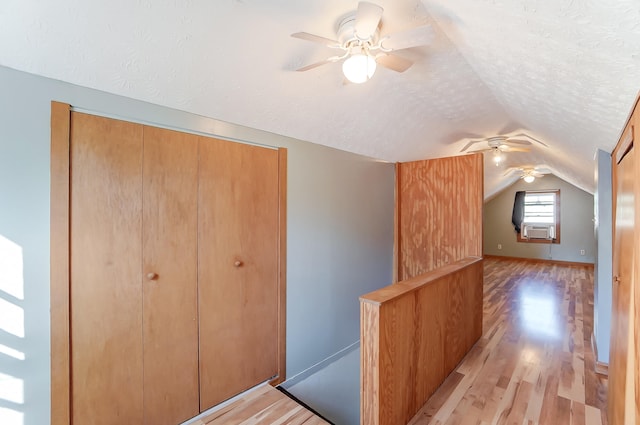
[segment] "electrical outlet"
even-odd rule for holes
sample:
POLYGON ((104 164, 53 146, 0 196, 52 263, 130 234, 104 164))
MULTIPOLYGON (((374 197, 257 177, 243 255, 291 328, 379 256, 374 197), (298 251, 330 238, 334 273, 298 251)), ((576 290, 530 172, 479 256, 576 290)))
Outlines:
POLYGON ((502 244, 498 244, 497 247, 498 250, 501 250, 502 248, 502 244))
POLYGON ((580 250, 580 255, 584 256, 585 254, 585 250, 583 249, 580 250))

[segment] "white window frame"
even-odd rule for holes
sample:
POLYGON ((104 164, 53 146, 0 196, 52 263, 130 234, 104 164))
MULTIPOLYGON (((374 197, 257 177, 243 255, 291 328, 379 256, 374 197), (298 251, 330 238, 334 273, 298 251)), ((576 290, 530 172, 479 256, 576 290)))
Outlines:
POLYGON ((560 189, 555 189, 553 190, 547 190, 525 191, 524 218, 521 226, 521 230, 517 235, 517 240, 520 242, 545 243, 560 243, 560 189), (548 218, 541 220, 527 220, 527 197, 530 196, 540 195, 541 194, 548 194, 553 195, 553 215, 551 223, 548 218), (548 227, 553 227, 548 231, 552 238, 545 239, 535 239, 525 237, 525 226, 548 227))

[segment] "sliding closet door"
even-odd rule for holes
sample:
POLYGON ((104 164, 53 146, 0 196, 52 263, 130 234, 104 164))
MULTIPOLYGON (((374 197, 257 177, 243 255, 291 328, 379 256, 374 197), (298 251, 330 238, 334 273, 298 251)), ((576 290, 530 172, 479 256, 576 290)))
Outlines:
POLYGON ((198 136, 168 130, 144 126, 143 179, 143 313, 144 371, 144 424, 149 425, 174 425, 199 414, 198 385, 197 277, 197 232, 198 136))
POLYGON ((141 266, 142 246, 142 126, 74 112, 71 119, 70 164, 70 198, 70 264, 71 382, 71 397, 72 425, 85 425, 142 424, 143 369, 142 310, 142 270, 141 266))
POLYGON ((276 150, 212 139, 200 138, 199 223, 199 262, 200 384, 201 410, 206 409, 257 384, 277 375, 278 321, 278 276, 279 244, 278 154, 276 150))

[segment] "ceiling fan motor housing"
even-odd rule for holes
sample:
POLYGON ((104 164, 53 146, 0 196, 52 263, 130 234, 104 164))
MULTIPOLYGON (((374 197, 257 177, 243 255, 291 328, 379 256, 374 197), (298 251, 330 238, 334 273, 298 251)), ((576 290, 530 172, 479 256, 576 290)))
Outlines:
POLYGON ((356 14, 357 13, 353 12, 342 18, 338 23, 338 28, 337 30, 338 40, 343 48, 347 49, 356 46, 365 46, 369 48, 373 47, 378 42, 379 36, 379 28, 377 28, 372 35, 364 39, 358 37, 355 30, 356 14))
POLYGON ((487 140, 489 147, 493 148, 497 148, 499 149, 506 145, 505 144, 506 139, 505 137, 501 137, 497 136, 499 137, 491 137, 487 139, 487 140))

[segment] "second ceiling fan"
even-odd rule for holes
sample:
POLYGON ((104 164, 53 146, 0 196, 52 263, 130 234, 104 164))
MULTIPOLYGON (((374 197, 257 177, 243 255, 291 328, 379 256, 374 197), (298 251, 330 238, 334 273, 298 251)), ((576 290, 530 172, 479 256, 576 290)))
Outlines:
POLYGON ((523 179, 527 183, 531 183, 537 178, 541 178, 548 174, 552 174, 551 170, 545 167, 537 166, 522 166, 518 167, 511 167, 503 174, 506 176, 516 171, 519 175, 519 178, 523 179))
POLYGON ((546 147, 546 144, 526 134, 522 133, 512 137, 500 135, 479 140, 472 140, 463 147, 460 152, 476 153, 481 152, 491 152, 493 155, 493 160, 496 166, 500 165, 504 159, 504 153, 511 152, 528 152, 531 150, 525 146, 533 145, 529 140, 518 139, 517 137, 525 137, 534 141, 546 147), (472 146, 478 143, 486 143, 487 148, 471 151, 466 151, 472 146))
POLYGON ((348 80, 354 83, 362 83, 370 79, 379 65, 397 72, 405 72, 414 62, 392 53, 396 51, 429 44, 435 36, 433 29, 429 24, 397 33, 380 36, 379 27, 383 12, 383 8, 375 4, 361 1, 355 12, 349 14, 338 23, 337 40, 332 39, 304 32, 293 33, 292 37, 318 43, 340 51, 338 54, 321 61, 300 68, 296 71, 306 71, 325 64, 338 62, 343 60, 343 73, 348 80))

